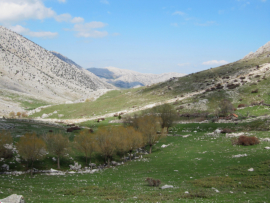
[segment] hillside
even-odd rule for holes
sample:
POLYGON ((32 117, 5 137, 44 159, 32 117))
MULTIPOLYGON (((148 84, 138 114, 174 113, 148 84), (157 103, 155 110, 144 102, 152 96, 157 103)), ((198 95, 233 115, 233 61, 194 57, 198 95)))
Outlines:
MULTIPOLYGON (((146 87, 117 91, 112 91, 105 94, 95 101, 90 103, 74 104, 53 106, 33 115, 35 117, 40 116, 44 113, 48 114, 57 111, 64 115, 63 118, 68 119, 83 118, 88 119, 95 118, 95 116, 111 115, 115 112, 134 112, 149 108, 162 103, 167 102, 173 103, 178 111, 183 113, 207 112, 212 113, 218 109, 218 103, 223 99, 231 100, 235 107, 242 103, 248 105, 255 104, 264 100, 265 103, 270 104, 269 90, 270 80, 270 52, 266 50, 267 45, 260 48, 266 51, 248 59, 242 59, 233 63, 192 74, 178 78, 173 78, 168 81, 146 87), (257 89, 259 93, 250 93, 257 89)), ((250 106, 249 109, 251 114, 256 114, 257 108, 250 106)), ((262 115, 269 111, 261 110, 257 115, 262 115)), ((242 110, 240 109, 235 112, 243 114, 242 110)), ((58 118, 55 114, 49 118, 58 118)))
POLYGON ((134 71, 112 67, 107 67, 105 68, 92 68, 86 69, 89 71, 93 73, 97 76, 104 79, 104 81, 105 81, 112 84, 117 87, 122 88, 131 88, 141 86, 145 86, 150 85, 168 80, 171 78, 176 77, 181 77, 185 75, 186 74, 178 73, 174 73, 152 74, 147 74, 141 73, 134 71))
POLYGON ((80 69, 82 69, 82 67, 70 59, 57 52, 53 51, 51 51, 51 53, 63 61, 71 65, 73 65, 80 69))
POLYGON ((71 65, 61 60, 50 52, 22 36, 0 25, 0 89, 1 89, 0 100, 8 100, 9 105, 1 105, 0 114, 4 114, 9 112, 8 106, 20 106, 21 103, 26 102, 32 102, 32 100, 37 100, 43 103, 58 103, 69 102, 94 97, 100 91, 114 89, 113 86, 101 80, 93 74, 83 69, 78 69, 75 65, 71 65))

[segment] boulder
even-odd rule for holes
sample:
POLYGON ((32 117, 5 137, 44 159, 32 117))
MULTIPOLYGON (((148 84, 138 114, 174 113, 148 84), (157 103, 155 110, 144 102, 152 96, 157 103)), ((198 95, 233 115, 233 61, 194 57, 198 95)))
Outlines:
POLYGON ((173 186, 171 185, 165 185, 163 186, 159 189, 164 189, 173 188, 173 186))
POLYGON ((24 199, 22 195, 13 194, 3 199, 0 199, 0 202, 3 203, 25 203, 24 199))

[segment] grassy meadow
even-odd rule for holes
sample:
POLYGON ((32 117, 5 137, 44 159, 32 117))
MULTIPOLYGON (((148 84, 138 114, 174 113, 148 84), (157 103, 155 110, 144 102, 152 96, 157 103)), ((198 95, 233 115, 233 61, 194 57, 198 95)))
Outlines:
MULTIPOLYGON (((61 202, 173 202, 270 202, 270 151, 263 148, 270 145, 268 142, 262 142, 258 145, 252 146, 232 146, 230 138, 226 138, 224 134, 220 134, 216 137, 211 136, 206 134, 212 132, 218 128, 230 128, 237 132, 242 132, 253 123, 225 124, 212 123, 204 124, 193 124, 178 124, 172 128, 171 134, 186 135, 191 135, 185 138, 180 136, 168 136, 158 142, 155 146, 152 154, 144 155, 142 159, 137 159, 132 161, 128 161, 123 165, 106 169, 100 172, 92 174, 69 174, 62 176, 49 176, 37 174, 32 178, 28 175, 21 175, 17 176, 7 175, 1 175, 0 190, 0 199, 11 194, 20 194, 24 196, 27 202, 38 202, 42 203, 61 202), (166 189, 162 190, 157 187, 148 186, 145 180, 148 177, 161 180, 161 186, 166 185, 173 185, 174 188, 166 189), (232 158, 232 155, 247 154, 247 157, 232 158), (165 148, 161 148, 162 144, 170 145, 165 148), (253 172, 247 170, 251 168, 255 168, 253 172)), ((48 169, 52 168, 56 168, 56 164, 49 160, 43 160, 36 163, 37 166, 48 169)), ((269 131, 250 131, 245 132, 260 138, 269 137, 269 131)), ((77 154, 73 154, 73 158, 83 165, 85 161, 77 154)), ((72 162, 66 159, 62 170, 67 170, 67 165, 72 162)), ((121 161, 117 155, 112 158, 117 161, 121 161)), ((95 162, 100 161, 97 155, 95 162)))

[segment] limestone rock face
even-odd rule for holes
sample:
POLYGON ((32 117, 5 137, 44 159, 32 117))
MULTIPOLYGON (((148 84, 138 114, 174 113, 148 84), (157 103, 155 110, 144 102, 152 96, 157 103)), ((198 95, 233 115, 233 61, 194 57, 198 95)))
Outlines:
POLYGON ((24 94, 38 98, 46 101, 59 102, 73 101, 78 99, 91 97, 94 91, 114 89, 113 86, 103 81, 93 74, 86 70, 77 68, 75 65, 66 63, 66 62, 60 59, 50 52, 29 40, 18 34, 0 25, 0 89, 5 90, 13 91, 19 94, 24 94))

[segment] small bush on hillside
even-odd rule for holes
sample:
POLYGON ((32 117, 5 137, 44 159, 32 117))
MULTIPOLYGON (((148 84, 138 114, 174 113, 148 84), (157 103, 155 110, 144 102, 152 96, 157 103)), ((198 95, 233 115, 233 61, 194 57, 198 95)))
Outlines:
POLYGON ((239 104, 238 107, 239 108, 245 107, 247 105, 243 104, 239 104))
POLYGON ((24 118, 28 117, 28 114, 25 112, 23 112, 21 116, 24 118))
POLYGON ((241 135, 243 136, 239 136, 237 140, 236 145, 241 145, 246 146, 259 144, 260 142, 258 138, 254 136, 249 136, 241 135))
POLYGON ((13 111, 9 113, 9 116, 12 118, 16 117, 15 116, 15 111, 14 113, 13 111))
POLYGON ((221 132, 222 133, 232 133, 234 131, 228 128, 224 128, 221 132))
POLYGON ((158 187, 161 183, 161 181, 159 179, 155 180, 151 178, 148 178, 144 181, 147 181, 149 186, 151 186, 158 187))
POLYGON ((251 93, 258 93, 258 89, 251 91, 251 93))
POLYGON ((20 118, 22 114, 21 112, 17 112, 16 116, 17 114, 17 118, 18 116, 20 118))

